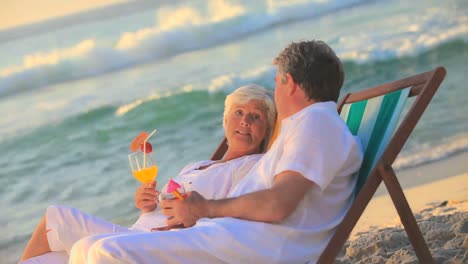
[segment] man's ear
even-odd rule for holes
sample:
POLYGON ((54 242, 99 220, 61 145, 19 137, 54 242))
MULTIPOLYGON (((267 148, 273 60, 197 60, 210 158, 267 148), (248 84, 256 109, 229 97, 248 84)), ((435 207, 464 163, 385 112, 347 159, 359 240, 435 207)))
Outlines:
POLYGON ((287 73, 286 75, 287 85, 287 95, 290 96, 294 94, 297 91, 298 87, 297 83, 295 82, 293 78, 290 74, 291 73, 287 73))

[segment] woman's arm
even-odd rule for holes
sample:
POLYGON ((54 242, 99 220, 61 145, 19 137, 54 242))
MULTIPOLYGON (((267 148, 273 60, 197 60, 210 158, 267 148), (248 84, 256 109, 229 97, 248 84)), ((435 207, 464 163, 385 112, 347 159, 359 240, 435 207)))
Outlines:
POLYGON ((135 195, 135 204, 136 208, 140 209, 142 214, 143 213, 144 213, 152 211, 157 208, 158 198, 158 191, 156 191, 156 181, 152 181, 154 182, 143 184, 136 190, 135 195))

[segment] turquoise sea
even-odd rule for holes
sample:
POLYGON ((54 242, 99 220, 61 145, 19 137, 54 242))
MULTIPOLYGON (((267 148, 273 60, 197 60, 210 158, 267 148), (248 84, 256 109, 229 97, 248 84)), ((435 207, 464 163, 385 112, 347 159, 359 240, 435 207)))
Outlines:
POLYGON ((463 0, 432 1, 428 0, 402 1, 317 0, 265 1, 234 0, 186 1, 162 1, 139 8, 138 0, 131 11, 102 16, 86 14, 71 19, 66 17, 49 21, 36 31, 26 27, 16 29, 14 38, 10 32, 0 32, 0 222, 3 229, 0 238, 0 258, 7 263, 16 263, 32 231, 49 204, 67 204, 123 225, 130 225, 139 215, 134 206, 133 195, 138 184, 131 174, 127 158, 130 140, 142 131, 159 130, 153 138, 154 156, 160 168, 158 179, 162 185, 189 162, 209 158, 223 136, 222 117, 224 98, 232 90, 242 85, 255 82, 273 90, 275 70, 271 61, 291 41, 321 39, 330 44, 344 61, 346 77, 343 93, 354 91, 441 66, 447 67, 448 75, 396 162, 397 168, 401 169, 433 162, 468 150, 468 97, 467 93, 468 53, 468 2, 463 0))

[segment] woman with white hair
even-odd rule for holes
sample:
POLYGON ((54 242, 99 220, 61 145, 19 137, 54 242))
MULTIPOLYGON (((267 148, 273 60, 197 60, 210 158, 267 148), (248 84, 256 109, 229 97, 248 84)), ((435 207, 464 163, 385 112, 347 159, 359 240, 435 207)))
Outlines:
MULTIPOLYGON (((272 92, 258 85, 250 84, 237 89, 226 98, 223 119, 223 125, 228 145, 226 153, 221 160, 205 160, 186 165, 174 180, 183 185, 187 192, 194 190, 209 199, 218 199, 225 198, 238 181, 242 179, 258 160, 266 149, 273 130, 276 117, 276 110, 273 98, 272 92)), ((23 253, 20 263, 66 263, 70 255, 77 263, 86 262, 86 256, 82 254, 95 242, 101 238, 135 232, 151 232, 163 228, 166 224, 166 219, 157 206, 159 193, 155 190, 156 182, 139 186, 135 194, 135 203, 142 213, 134 225, 129 228, 117 225, 84 213, 75 208, 60 206, 52 206, 48 207, 45 215, 37 227, 23 253)))

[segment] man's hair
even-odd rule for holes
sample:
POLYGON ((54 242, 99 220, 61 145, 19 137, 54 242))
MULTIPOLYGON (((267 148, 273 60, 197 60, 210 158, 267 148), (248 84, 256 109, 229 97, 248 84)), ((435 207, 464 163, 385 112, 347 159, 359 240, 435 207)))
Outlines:
POLYGON ((313 40, 290 44, 274 59, 273 63, 278 66, 279 73, 282 75, 281 81, 285 82, 286 74, 289 73, 293 79, 305 92, 309 99, 313 99, 320 102, 327 101, 337 101, 344 79, 344 73, 341 61, 330 47, 324 41, 313 40))
MULTIPOLYGON (((237 105, 244 104, 251 100, 258 100, 262 102, 263 106, 263 110, 267 118, 267 128, 265 138, 261 145, 261 151, 265 150, 266 146, 268 146, 269 141, 272 134, 277 114, 275 105, 273 92, 261 86, 254 84, 249 84, 238 88, 226 97, 223 118, 225 120, 231 109, 237 105)), ((225 129, 225 123, 223 120, 223 126, 225 129)))

